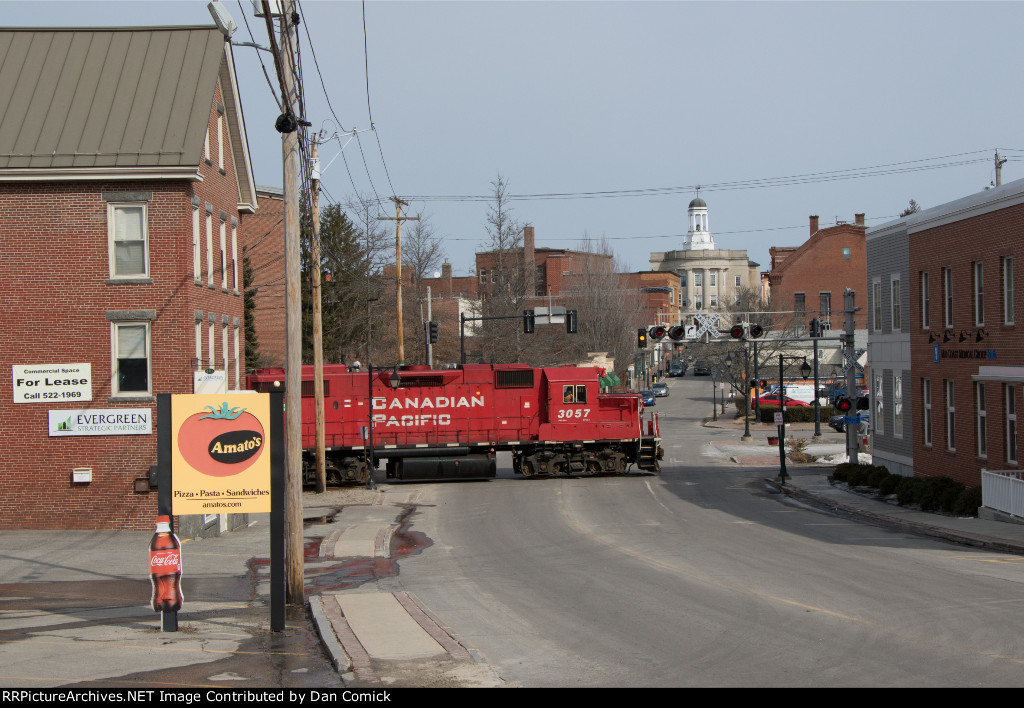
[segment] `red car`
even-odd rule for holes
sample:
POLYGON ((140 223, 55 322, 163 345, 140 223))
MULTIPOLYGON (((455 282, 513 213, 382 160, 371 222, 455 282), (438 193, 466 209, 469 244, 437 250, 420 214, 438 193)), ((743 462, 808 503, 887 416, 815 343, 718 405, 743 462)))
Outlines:
MULTIPOLYGON (((757 399, 760 406, 780 406, 780 398, 779 394, 765 394, 757 399)), ((785 407, 810 407, 809 403, 788 397, 785 397, 785 407)))

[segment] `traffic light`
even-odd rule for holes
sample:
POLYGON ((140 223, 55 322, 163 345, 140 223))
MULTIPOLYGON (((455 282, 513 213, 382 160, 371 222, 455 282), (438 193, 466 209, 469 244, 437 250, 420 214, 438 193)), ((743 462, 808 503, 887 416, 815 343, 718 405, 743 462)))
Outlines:
POLYGON ((577 333, 577 310, 566 310, 565 314, 566 332, 570 334, 577 333))
POLYGON ((769 382, 765 379, 761 379, 760 382, 760 388, 763 389, 767 388, 769 382))
POLYGON ((856 410, 869 410, 870 406, 869 396, 858 396, 856 403, 856 410))
POLYGON ((523 311, 523 321, 524 333, 528 334, 534 332, 535 326, 535 314, 533 309, 523 311))
POLYGON ((813 318, 809 324, 809 333, 811 338, 820 338, 822 335, 822 324, 820 318, 813 318))
POLYGON ((432 344, 438 342, 438 323, 431 321, 428 323, 429 331, 429 342, 432 344))
POLYGON ((685 339, 685 326, 681 325, 674 325, 668 329, 668 336, 671 340, 675 341, 679 341, 685 339))
POLYGON ((656 325, 649 328, 649 334, 650 338, 654 341, 659 341, 665 337, 667 330, 665 326, 660 325, 656 325))
POLYGON ((637 340, 638 348, 644 349, 647 348, 647 332, 646 328, 638 328, 637 336, 637 340))
POLYGON ((843 413, 848 413, 853 407, 853 401, 846 396, 838 396, 835 402, 835 409, 843 413))

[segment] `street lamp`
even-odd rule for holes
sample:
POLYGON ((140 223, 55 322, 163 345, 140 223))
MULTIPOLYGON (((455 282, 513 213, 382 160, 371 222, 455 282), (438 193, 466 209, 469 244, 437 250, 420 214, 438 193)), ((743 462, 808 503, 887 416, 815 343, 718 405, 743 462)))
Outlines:
MULTIPOLYGON (((749 350, 744 346, 745 361, 743 374, 745 394, 744 397, 744 419, 745 427, 744 434, 741 439, 742 442, 748 442, 752 440, 749 423, 751 403, 749 399, 750 389, 748 377, 749 371, 749 350)), ((733 361, 730 351, 725 362, 727 367, 731 368, 733 361)))
MULTIPOLYGON (((784 377, 784 364, 785 360, 795 361, 802 358, 798 356, 788 356, 779 354, 779 401, 780 411, 779 426, 780 482, 784 486, 787 475, 785 449, 785 415, 786 411, 784 377)), ((804 355, 800 370, 802 378, 806 380, 812 371, 804 355)))

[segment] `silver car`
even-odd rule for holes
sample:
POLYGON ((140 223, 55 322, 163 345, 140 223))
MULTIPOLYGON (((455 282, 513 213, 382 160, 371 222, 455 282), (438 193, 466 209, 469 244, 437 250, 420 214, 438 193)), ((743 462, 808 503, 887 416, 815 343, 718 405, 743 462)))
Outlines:
POLYGON ((657 382, 652 384, 651 389, 657 397, 664 397, 669 395, 669 390, 667 384, 663 382, 657 382))

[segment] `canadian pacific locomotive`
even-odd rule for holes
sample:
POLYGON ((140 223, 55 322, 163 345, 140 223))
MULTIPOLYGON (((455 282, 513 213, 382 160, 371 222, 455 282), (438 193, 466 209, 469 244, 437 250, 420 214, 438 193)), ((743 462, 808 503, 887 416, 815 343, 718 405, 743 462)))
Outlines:
MULTIPOLYGON (((503 365, 469 364, 453 369, 433 370, 423 366, 373 371, 372 375, 340 365, 324 365, 324 416, 327 482, 366 481, 370 446, 375 460, 386 459, 386 477, 407 480, 489 478, 496 476, 495 453, 511 451, 514 473, 529 477, 626 474, 632 465, 645 472, 658 473, 663 454, 656 414, 645 414, 638 393, 599 393, 599 370, 588 366, 537 368, 517 364, 503 365)), ((304 482, 315 482, 315 408, 313 367, 302 367, 302 425, 304 482)), ((260 369, 247 377, 248 388, 262 392, 284 384, 284 369, 260 369)))

